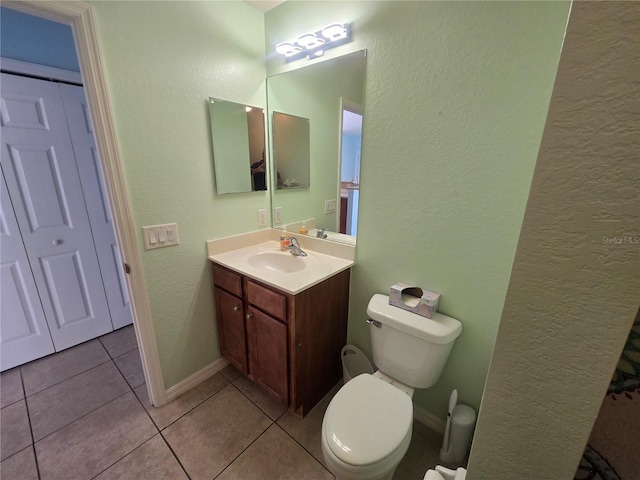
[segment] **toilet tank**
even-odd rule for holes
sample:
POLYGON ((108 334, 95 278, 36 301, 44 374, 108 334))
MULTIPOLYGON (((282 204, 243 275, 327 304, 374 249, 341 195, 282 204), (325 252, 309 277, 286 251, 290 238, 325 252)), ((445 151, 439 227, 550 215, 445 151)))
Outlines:
POLYGON ((374 364, 380 371, 405 384, 417 388, 427 388, 436 383, 440 376, 456 339, 462 331, 462 324, 457 320, 437 312, 430 319, 388 304, 389 296, 377 294, 371 298, 367 308, 367 315, 375 322, 370 322, 370 331, 374 364))

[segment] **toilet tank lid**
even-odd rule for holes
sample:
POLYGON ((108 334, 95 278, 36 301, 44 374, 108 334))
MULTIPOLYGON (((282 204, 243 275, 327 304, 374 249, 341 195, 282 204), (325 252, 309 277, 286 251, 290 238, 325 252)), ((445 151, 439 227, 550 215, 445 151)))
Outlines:
POLYGON ((370 318, 409 334, 430 342, 437 344, 446 344, 454 341, 462 333, 462 324, 457 320, 437 312, 434 313, 431 319, 416 314, 391 305, 389 303, 389 299, 388 295, 376 294, 371 298, 367 308, 367 313, 370 318))

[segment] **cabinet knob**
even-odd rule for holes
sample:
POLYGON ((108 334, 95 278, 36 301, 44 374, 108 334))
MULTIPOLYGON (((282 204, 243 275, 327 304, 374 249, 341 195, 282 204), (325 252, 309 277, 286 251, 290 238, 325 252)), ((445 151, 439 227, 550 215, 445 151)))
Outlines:
POLYGON ((237 312, 238 311, 239 311, 241 307, 239 305, 235 305, 233 308, 233 310, 237 312))
POLYGON ((246 316, 247 319, 249 319, 253 318, 253 314, 252 313, 248 313, 246 316))
POLYGON ((56 246, 60 245, 64 243, 64 240, 62 239, 56 239, 51 242, 52 244, 52 245, 56 246))

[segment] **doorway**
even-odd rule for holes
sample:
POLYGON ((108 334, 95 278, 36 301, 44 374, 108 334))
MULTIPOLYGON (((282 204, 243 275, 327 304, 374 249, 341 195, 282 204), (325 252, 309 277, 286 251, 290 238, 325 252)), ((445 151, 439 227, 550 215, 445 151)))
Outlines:
POLYGON ((356 237, 357 233, 360 174, 360 166, 362 139, 362 126, 363 116, 362 105, 341 97, 340 122, 340 154, 339 169, 340 179, 339 190, 340 206, 338 218, 339 233, 356 237))
POLYGON ((3 226, 2 271, 2 370, 60 351, 130 324, 132 315, 111 215, 83 88, 80 86, 2 73, 2 214, 3 226))
POLYGON ((126 272, 127 288, 131 301, 136 336, 151 405, 160 406, 167 403, 167 394, 164 384, 149 302, 146 292, 141 255, 138 243, 138 234, 133 218, 120 150, 118 145, 114 118, 109 98, 101 52, 97 36, 96 23, 93 7, 87 3, 71 1, 43 2, 32 0, 2 2, 4 6, 37 17, 51 20, 71 27, 91 117, 95 130, 95 136, 108 194, 117 238, 126 272))

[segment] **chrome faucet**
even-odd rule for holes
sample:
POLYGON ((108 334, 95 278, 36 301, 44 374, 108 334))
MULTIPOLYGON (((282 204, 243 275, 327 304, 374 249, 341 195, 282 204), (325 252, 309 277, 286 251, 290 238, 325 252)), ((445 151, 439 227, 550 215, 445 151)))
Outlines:
POLYGON ((324 229, 318 229, 316 233, 316 237, 319 238, 326 239, 327 237, 326 233, 325 232, 326 229, 322 228, 324 229))
POLYGON ((289 239, 289 245, 285 248, 290 251, 291 254, 295 256, 303 256, 301 257, 307 256, 307 253, 305 252, 301 249, 297 239, 295 237, 291 236, 289 239))

